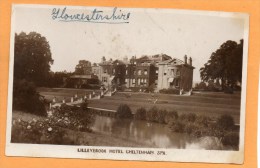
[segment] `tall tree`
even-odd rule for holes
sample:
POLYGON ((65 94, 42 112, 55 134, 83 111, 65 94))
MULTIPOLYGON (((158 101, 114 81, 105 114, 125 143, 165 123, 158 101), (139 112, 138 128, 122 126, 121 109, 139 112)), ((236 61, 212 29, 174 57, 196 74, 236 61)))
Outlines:
POLYGON ((211 56, 207 63, 203 64, 205 66, 200 69, 200 73, 202 81, 219 80, 221 80, 222 88, 223 90, 226 86, 233 87, 237 82, 241 82, 242 78, 242 68, 243 46, 243 39, 242 41, 241 39, 239 44, 234 41, 228 40, 220 46, 221 47, 211 54, 211 56))
POLYGON ((80 60, 78 64, 76 65, 75 70, 75 74, 82 75, 83 75, 91 74, 91 62, 90 62, 86 60, 80 60))
POLYGON ((53 62, 52 56, 49 44, 45 37, 44 37, 40 34, 35 32, 31 32, 28 34, 22 32, 19 34, 15 34, 14 58, 14 79, 25 79, 25 80, 33 82, 36 86, 41 86, 46 85, 50 70, 50 67, 53 62))

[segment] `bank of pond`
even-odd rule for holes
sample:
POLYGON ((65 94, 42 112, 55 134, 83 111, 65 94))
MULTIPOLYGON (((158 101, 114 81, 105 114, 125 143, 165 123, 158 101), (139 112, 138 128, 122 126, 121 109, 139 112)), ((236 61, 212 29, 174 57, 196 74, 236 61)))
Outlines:
MULTIPOLYGON (((143 147, 175 148, 180 149, 195 149, 218 150, 238 150, 239 142, 239 126, 236 126, 231 115, 223 115, 217 118, 191 113, 178 114, 178 112, 174 110, 170 111, 159 109, 155 106, 149 109, 141 107, 134 112, 132 112, 130 107, 125 104, 120 104, 116 112, 91 109, 87 108, 87 103, 83 103, 80 107, 63 105, 48 112, 48 117, 41 120, 23 121, 19 119, 14 119, 12 127, 12 142, 25 143, 48 144, 91 145, 85 139, 85 142, 78 142, 77 138, 73 138, 71 139, 66 130, 67 129, 76 131, 78 136, 80 136, 80 132, 87 132, 98 133, 107 136, 112 136, 121 140, 135 142, 143 144, 143 147)), ((98 146, 106 146, 106 144, 98 144, 98 146)))

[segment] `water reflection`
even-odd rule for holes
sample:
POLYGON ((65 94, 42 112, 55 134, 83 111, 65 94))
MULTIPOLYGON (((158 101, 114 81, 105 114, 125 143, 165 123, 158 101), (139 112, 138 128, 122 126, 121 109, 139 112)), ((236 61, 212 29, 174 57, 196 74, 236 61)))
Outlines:
POLYGON ((227 148, 222 145, 218 138, 212 137, 195 138, 186 134, 181 133, 177 133, 171 132, 167 126, 162 124, 154 123, 149 123, 145 121, 136 120, 120 119, 111 118, 103 116, 96 116, 95 122, 92 128, 94 132, 99 132, 121 138, 136 141, 148 145, 143 147, 151 146, 157 148, 167 148, 188 149, 192 149, 223 150, 227 148))

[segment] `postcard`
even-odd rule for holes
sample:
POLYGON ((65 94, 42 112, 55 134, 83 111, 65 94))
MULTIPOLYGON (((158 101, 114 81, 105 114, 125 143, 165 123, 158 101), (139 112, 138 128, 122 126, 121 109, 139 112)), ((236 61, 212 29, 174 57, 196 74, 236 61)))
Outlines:
POLYGON ((81 6, 13 4, 11 19, 10 59, 6 143, 6 156, 15 156, 69 158, 125 160, 186 162, 229 163, 242 164, 244 159, 245 118, 249 24, 249 15, 244 13, 148 8, 97 7, 81 6))

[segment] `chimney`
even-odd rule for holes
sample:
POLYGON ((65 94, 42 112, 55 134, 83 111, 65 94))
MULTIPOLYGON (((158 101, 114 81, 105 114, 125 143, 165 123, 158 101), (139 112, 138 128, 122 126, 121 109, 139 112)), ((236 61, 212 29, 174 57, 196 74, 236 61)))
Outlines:
POLYGON ((187 55, 185 55, 184 58, 184 63, 187 64, 187 55))
POLYGON ((192 59, 193 58, 189 57, 189 65, 193 66, 192 65, 192 59))

